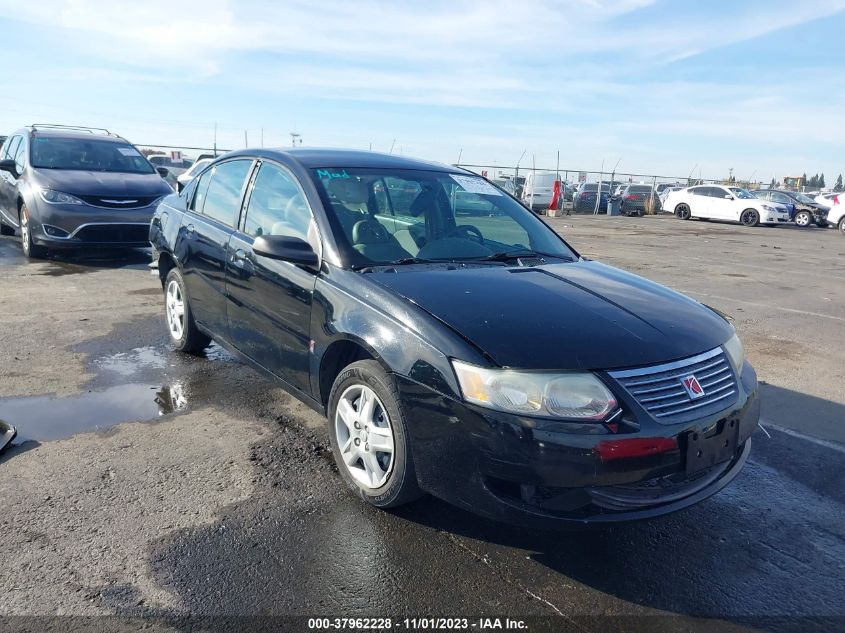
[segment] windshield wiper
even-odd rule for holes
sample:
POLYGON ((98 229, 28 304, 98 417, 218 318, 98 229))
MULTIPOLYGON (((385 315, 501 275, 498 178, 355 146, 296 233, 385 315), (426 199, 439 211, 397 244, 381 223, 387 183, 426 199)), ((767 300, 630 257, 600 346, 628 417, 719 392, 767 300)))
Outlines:
POLYGON ((427 263, 441 263, 441 260, 436 260, 414 257, 407 257, 392 261, 382 265, 386 266, 391 265, 407 265, 427 263))
POLYGON ((566 261, 574 261, 573 258, 563 255, 558 255, 540 252, 529 249, 523 249, 519 250, 505 251, 495 253, 485 257, 477 258, 476 261, 508 261, 512 259, 527 257, 549 258, 562 259, 566 261))

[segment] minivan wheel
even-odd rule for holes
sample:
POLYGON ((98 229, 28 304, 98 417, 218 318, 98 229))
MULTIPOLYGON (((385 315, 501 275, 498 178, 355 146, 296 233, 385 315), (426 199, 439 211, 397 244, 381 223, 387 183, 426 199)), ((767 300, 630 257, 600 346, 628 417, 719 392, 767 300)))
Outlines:
POLYGON ((740 221, 744 226, 753 227, 757 226, 759 223, 759 214, 756 210, 752 209, 747 209, 742 212, 740 217, 740 221))
POLYGON ((394 381, 376 360, 363 360, 351 364, 343 369, 336 379, 330 393, 328 411, 330 441, 337 466, 345 482, 366 501, 376 507, 391 508, 413 501, 422 495, 418 486, 403 414, 399 406, 398 391, 394 381))
POLYGON ((812 220, 810 212, 802 211, 795 215, 794 220, 795 224, 801 227, 808 227, 811 223, 812 220))
POLYGON ((196 326, 185 290, 183 278, 177 267, 175 267, 169 271, 166 279, 164 292, 165 304, 165 315, 170 339, 176 350, 187 353, 196 353, 202 350, 210 344, 211 338, 200 331, 196 326))
POLYGON ((45 247, 33 243, 32 236, 29 212, 25 205, 20 208, 20 221, 22 249, 25 256, 32 259, 41 259, 45 257, 47 252, 45 247))
POLYGON ((681 204, 676 207, 675 212, 676 217, 683 220, 689 220, 691 217, 691 211, 689 206, 685 204, 681 204))

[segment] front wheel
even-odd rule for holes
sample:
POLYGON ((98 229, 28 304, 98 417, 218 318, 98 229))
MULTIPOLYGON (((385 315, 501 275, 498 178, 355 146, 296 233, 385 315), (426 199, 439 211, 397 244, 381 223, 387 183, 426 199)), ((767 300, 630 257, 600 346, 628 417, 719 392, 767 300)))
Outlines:
POLYGON ((397 386, 376 360, 362 360, 349 365, 337 377, 330 393, 328 410, 329 432, 332 449, 339 470, 346 483, 366 501, 374 506, 382 508, 396 507, 417 499, 422 494, 418 486, 403 413, 400 408, 397 386))
POLYGON ((740 222, 745 226, 749 227, 753 227, 758 226, 760 218, 759 214, 756 210, 752 209, 747 209, 742 212, 740 218, 740 222))
POLYGON ((676 207, 675 212, 676 217, 683 220, 688 220, 692 217, 691 214, 691 210, 689 206, 685 204, 681 204, 676 207))
POLYGON ((844 235, 845 235, 845 217, 844 217, 839 221, 838 226, 838 228, 840 232, 844 235))
POLYGON ((30 214, 27 207, 25 205, 21 207, 20 215, 21 239, 23 254, 30 259, 41 259, 46 256, 47 250, 42 246, 38 245, 33 242, 30 214))
POLYGON ((806 211, 802 211, 795 215, 794 220, 795 224, 801 227, 808 227, 812 221, 812 217, 810 213, 806 211))
POLYGON ((176 350, 187 353, 198 353, 210 344, 211 339, 197 328, 185 290, 184 281, 178 268, 175 267, 169 271, 165 283, 165 313, 170 339, 176 350))

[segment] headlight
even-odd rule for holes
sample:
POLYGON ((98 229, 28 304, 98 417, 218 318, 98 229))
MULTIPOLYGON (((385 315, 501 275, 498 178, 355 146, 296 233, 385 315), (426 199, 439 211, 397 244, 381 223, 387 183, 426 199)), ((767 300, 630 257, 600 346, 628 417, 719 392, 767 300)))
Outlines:
POLYGON ((724 344, 724 348, 736 372, 739 373, 745 358, 744 353, 744 349, 738 336, 735 334, 724 344))
POLYGON ((484 407, 515 414, 599 421, 617 408, 617 401, 611 392, 592 373, 574 373, 556 374, 482 368, 453 360, 453 365, 465 400, 484 407))
POLYGON ((764 204, 762 205, 761 205, 763 209, 768 211, 773 212, 776 210, 775 208, 769 205, 764 204))
POLYGON ((39 192, 43 200, 51 204, 84 204, 81 200, 69 194, 45 188, 41 188, 39 192))

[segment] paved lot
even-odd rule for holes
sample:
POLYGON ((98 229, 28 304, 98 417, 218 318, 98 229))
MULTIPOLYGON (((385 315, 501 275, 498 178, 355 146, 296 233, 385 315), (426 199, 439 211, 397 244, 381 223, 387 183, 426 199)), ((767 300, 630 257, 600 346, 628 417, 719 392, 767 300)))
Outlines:
POLYGON ((691 510, 651 522, 586 533, 546 534, 508 528, 479 519, 430 498, 391 514, 368 509, 344 490, 333 466, 322 420, 216 347, 203 358, 186 358, 168 350, 161 314, 160 288, 145 267, 146 253, 126 257, 25 263, 16 240, 0 237, 0 418, 20 426, 17 445, 0 457, 0 531, 4 563, 0 577, 0 614, 302 614, 313 615, 456 614, 539 615, 565 619, 569 625, 588 626, 578 616, 665 614, 714 618, 753 617, 743 626, 805 630, 813 624, 826 631, 845 622, 845 239, 833 230, 743 227, 660 218, 571 217, 549 220, 582 253, 666 284, 732 315, 762 382, 764 431, 757 431, 748 467, 728 489, 691 510), (800 616, 838 616, 842 618, 812 623, 800 616))

